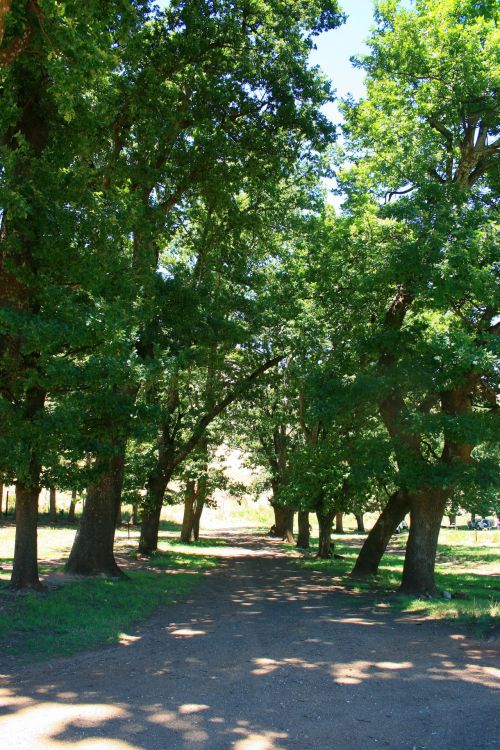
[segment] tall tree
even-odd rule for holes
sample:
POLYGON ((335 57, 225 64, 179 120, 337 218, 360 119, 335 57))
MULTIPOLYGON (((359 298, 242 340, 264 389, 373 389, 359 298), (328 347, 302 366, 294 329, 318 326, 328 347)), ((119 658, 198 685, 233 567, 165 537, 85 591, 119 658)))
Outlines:
POLYGON ((92 159, 106 108, 97 111, 96 99, 115 64, 120 38, 133 28, 137 4, 121 2, 74 4, 11 1, 2 4, 0 11, 0 161, 1 218, 0 243, 0 408, 2 424, 2 470, 13 478, 16 485, 16 542, 11 586, 39 588, 36 547, 37 506, 42 477, 42 467, 49 461, 51 408, 46 408, 58 390, 69 387, 71 351, 90 342, 92 326, 87 325, 93 277, 97 275, 84 226, 96 218, 96 198, 92 159), (89 297, 81 290, 87 286, 89 297))
POLYGON ((435 594, 434 565, 438 534, 447 499, 461 481, 481 481, 481 462, 475 446, 492 438, 494 429, 483 394, 494 378, 493 342, 498 330, 494 284, 496 244, 492 208, 498 186, 499 118, 497 90, 498 34, 498 4, 493 2, 418 0, 410 11, 395 0, 377 5, 377 28, 370 41, 370 53, 358 62, 367 72, 367 99, 345 103, 347 150, 352 166, 344 171, 344 183, 351 196, 346 210, 358 216, 371 206, 385 224, 385 259, 371 241, 371 251, 382 260, 376 278, 388 295, 385 310, 373 314, 370 366, 373 380, 365 367, 361 379, 376 397, 380 417, 392 441, 400 491, 391 502, 407 502, 412 517, 401 586, 405 592, 435 594))

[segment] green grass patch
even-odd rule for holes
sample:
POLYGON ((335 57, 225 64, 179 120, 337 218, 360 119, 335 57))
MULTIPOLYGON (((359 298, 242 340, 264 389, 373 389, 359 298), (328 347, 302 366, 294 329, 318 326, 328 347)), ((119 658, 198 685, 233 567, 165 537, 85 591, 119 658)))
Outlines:
POLYGON ((31 660, 74 653, 97 645, 117 643, 127 630, 133 629, 134 624, 152 614, 158 606, 170 603, 188 592, 200 577, 200 572, 217 562, 213 559, 200 556, 172 555, 155 555, 151 564, 160 570, 164 568, 178 568, 172 574, 149 571, 129 571, 130 579, 116 580, 97 578, 65 583, 58 588, 45 593, 29 593, 15 594, 8 591, 6 582, 0 583, 0 648, 3 653, 17 656, 31 660))
MULTIPOLYGON (((351 590, 376 596, 398 611, 420 613, 431 618, 458 621, 472 627, 476 635, 486 635, 498 626, 500 614, 500 578, 490 574, 499 560, 499 548, 495 545, 478 546, 459 544, 439 544, 438 549, 436 571, 436 581, 438 590, 465 595, 468 599, 450 599, 438 598, 430 600, 417 597, 406 596, 396 593, 400 583, 404 560, 403 556, 395 553, 388 553, 383 556, 377 578, 372 580, 356 580, 349 577, 358 553, 358 548, 340 543, 335 544, 335 551, 346 559, 320 560, 310 557, 297 559, 297 564, 306 569, 331 572, 336 582, 351 590)), ((391 545, 403 549, 407 539, 407 535, 391 539, 391 545)))

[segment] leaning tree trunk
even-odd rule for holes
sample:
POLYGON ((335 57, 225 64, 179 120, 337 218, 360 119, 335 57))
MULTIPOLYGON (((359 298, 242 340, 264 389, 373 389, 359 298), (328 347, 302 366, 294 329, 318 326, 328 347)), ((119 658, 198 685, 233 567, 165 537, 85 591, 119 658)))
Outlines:
POLYGON ((66 567, 68 572, 83 575, 97 575, 101 574, 113 577, 125 577, 124 573, 119 568, 114 557, 114 549, 115 526, 117 511, 121 498, 124 464, 124 448, 122 447, 107 463, 106 469, 96 481, 88 487, 86 500, 79 526, 66 567))
POLYGON ((401 586, 401 592, 409 594, 436 596, 437 592, 434 573, 437 546, 441 523, 444 513, 446 502, 445 492, 428 489, 424 489, 417 495, 411 496, 410 528, 406 550, 401 586))
POLYGON ((344 516, 343 512, 337 512, 335 516, 336 525, 335 528, 336 533, 344 533, 343 522, 343 516, 344 516))
POLYGON ((364 514, 355 514, 355 516, 357 524, 357 528, 358 532, 363 533, 365 532, 364 518, 364 514))
POLYGON ((325 512, 316 511, 319 527, 319 542, 318 551, 316 556, 321 559, 330 559, 333 555, 333 546, 331 538, 335 510, 325 512))
POLYGON ((297 547, 305 549, 308 549, 310 545, 310 534, 309 513, 306 511, 298 511, 298 530, 297 547))
POLYGON ((56 495, 56 490, 53 486, 49 490, 49 516, 51 521, 56 521, 57 519, 56 495))
POLYGON ((180 535, 180 540, 185 543, 193 542, 194 536, 195 501, 196 499, 196 485, 194 480, 189 480, 186 485, 186 493, 184 501, 184 508, 183 517, 180 535))
POLYGON ((400 490, 392 495, 367 537, 359 554, 351 575, 355 577, 377 575, 380 561, 395 530, 410 510, 410 501, 406 493, 400 490))
POLYGON ((16 485, 16 529, 14 562, 10 586, 14 589, 30 589, 39 590, 43 588, 38 576, 37 551, 37 526, 39 487, 29 487, 19 481, 16 485))
POLYGON ((156 551, 158 547, 158 540, 160 519, 164 496, 168 484, 168 480, 164 475, 150 480, 148 487, 148 493, 142 514, 141 531, 138 550, 141 555, 149 555, 156 551))

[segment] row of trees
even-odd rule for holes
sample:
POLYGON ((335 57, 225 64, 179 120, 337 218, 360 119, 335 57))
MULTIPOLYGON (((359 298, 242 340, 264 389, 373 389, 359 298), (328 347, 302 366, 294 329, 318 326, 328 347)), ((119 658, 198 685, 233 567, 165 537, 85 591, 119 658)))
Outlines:
POLYGON ((292 510, 299 510, 299 538, 308 528, 307 513, 316 512, 320 525, 320 554, 329 555, 332 520, 339 511, 383 510, 355 565, 357 574, 374 573, 392 532, 407 512, 412 518, 402 582, 405 591, 435 593, 434 563, 439 526, 447 504, 494 497, 496 270, 495 202, 498 194, 498 9, 493 1, 419 0, 411 11, 395 0, 378 3, 369 54, 356 62, 367 71, 367 98, 345 102, 342 146, 331 152, 335 131, 320 110, 333 97, 327 80, 306 62, 316 35, 341 23, 341 12, 334 0, 312 0, 291 5, 271 0, 194 2, 177 0, 162 11, 146 0, 80 4, 13 0, 0 5, 1 152, 0 315, 0 474, 16 486, 16 543, 12 587, 39 587, 36 548, 37 503, 41 485, 86 490, 86 503, 67 567, 74 573, 121 575, 113 554, 115 519, 124 492, 142 501, 140 551, 147 555, 157 548, 160 513, 173 478, 183 480, 186 490, 185 540, 192 537, 210 487, 209 457, 220 444, 241 446, 251 464, 264 466, 279 524, 290 534, 292 510), (320 179, 333 168, 346 201, 340 217, 325 203, 320 179))

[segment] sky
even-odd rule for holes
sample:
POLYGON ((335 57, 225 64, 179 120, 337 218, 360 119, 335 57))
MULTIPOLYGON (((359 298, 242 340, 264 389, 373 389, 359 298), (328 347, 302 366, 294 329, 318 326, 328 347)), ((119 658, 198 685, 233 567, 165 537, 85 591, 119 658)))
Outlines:
MULTIPOLYGON (((317 48, 311 55, 311 63, 320 67, 332 81, 338 98, 342 98, 351 93, 355 99, 363 95, 365 91, 364 82, 364 71, 352 67, 350 56, 368 51, 364 43, 369 35, 370 28, 373 23, 373 0, 341 0, 342 9, 348 17, 346 23, 336 29, 322 34, 317 38, 317 48)), ((324 107, 324 112, 335 122, 339 121, 337 104, 331 104, 324 107)))

